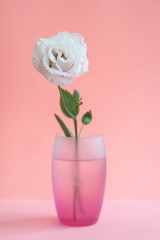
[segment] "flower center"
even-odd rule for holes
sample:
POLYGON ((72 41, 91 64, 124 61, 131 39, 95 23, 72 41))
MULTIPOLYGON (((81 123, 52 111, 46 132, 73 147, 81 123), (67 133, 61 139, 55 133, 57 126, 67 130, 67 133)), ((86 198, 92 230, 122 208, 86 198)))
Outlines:
MULTIPOLYGON (((53 49, 52 53, 56 60, 57 60, 58 56, 58 53, 54 50, 53 49)), ((67 60, 67 58, 63 52, 62 54, 60 50, 56 50, 60 53, 61 53, 61 58, 64 58, 62 59, 67 60)))
POLYGON ((52 53, 56 60, 57 60, 58 54, 58 53, 53 50, 52 53))
POLYGON ((66 55, 65 57, 64 53, 62 53, 61 58, 64 58, 62 59, 67 60, 66 55))
POLYGON ((49 58, 49 66, 51 69, 52 65, 52 62, 49 58))

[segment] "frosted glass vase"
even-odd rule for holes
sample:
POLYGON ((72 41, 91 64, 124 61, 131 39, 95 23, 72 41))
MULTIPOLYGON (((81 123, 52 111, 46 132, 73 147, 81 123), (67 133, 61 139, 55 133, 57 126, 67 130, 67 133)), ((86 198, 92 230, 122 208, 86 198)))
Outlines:
POLYGON ((84 226, 91 225, 97 222, 102 206, 104 194, 106 175, 106 157, 105 150, 104 139, 102 135, 90 135, 89 137, 79 138, 76 142, 76 138, 72 138, 66 137, 58 133, 55 138, 53 151, 52 162, 52 183, 54 199, 58 217, 61 223, 72 226, 84 226))

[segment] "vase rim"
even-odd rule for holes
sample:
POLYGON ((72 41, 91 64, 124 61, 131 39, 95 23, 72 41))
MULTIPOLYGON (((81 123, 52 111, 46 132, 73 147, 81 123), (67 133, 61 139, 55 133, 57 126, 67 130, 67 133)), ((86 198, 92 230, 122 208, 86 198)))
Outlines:
POLYGON ((84 133, 76 142, 76 139, 72 137, 67 137, 62 133, 57 133, 55 137, 54 144, 53 153, 52 157, 55 159, 60 159, 73 160, 80 161, 88 159, 89 160, 98 159, 102 159, 106 157, 105 148, 104 138, 102 134, 92 133, 84 133), (78 150, 78 159, 76 155, 75 155, 78 150))
MULTIPOLYGON (((77 139, 81 140, 85 139, 83 140, 92 139, 103 138, 104 137, 103 134, 97 133, 85 133, 80 137, 77 139)), ((75 136, 74 138, 70 137, 66 137, 63 133, 58 133, 57 132, 56 137, 61 137, 59 138, 66 139, 64 138, 69 139, 75 139, 75 136)))

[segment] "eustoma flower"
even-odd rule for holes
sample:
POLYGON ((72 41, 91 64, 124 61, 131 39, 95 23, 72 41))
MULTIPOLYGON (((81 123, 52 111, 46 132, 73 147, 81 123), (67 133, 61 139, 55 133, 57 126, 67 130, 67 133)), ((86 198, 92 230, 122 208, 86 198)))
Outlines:
MULTIPOLYGON (((61 109, 65 116, 74 120, 75 133, 75 137, 78 138, 84 125, 89 124, 92 118, 91 111, 90 111, 83 115, 82 120, 82 126, 78 136, 77 127, 77 116, 79 112, 79 106, 82 105, 82 102, 78 91, 74 90, 73 94, 69 93, 68 91, 61 88, 60 86, 66 86, 70 84, 76 78, 82 75, 88 71, 88 60, 86 54, 87 50, 87 46, 84 42, 84 38, 80 34, 76 33, 69 33, 65 31, 64 32, 60 32, 56 35, 52 37, 48 38, 40 38, 36 43, 34 48, 32 61, 35 68, 49 81, 53 83, 58 86, 60 93, 60 103, 61 109)), ((55 116, 61 127, 66 137, 73 137, 73 135, 61 119, 55 114, 55 116)))
POLYGON ((62 86, 66 86, 73 82, 74 79, 82 75, 88 71, 88 60, 86 56, 87 46, 83 38, 80 34, 76 33, 69 34, 69 33, 65 31, 61 32, 54 36, 49 38, 40 38, 36 43, 34 48, 33 57, 33 64, 36 69, 42 74, 43 74, 46 79, 56 85, 62 86))
MULTIPOLYGON (((86 112, 81 119, 82 126, 80 131, 78 135, 77 117, 79 113, 79 107, 83 104, 80 96, 77 90, 72 93, 68 92, 59 86, 68 86, 74 79, 82 75, 88 71, 88 60, 86 56, 87 46, 84 42, 83 38, 80 34, 74 33, 70 34, 65 31, 47 39, 41 38, 36 42, 33 53, 33 64, 36 69, 48 80, 58 86, 60 94, 60 106, 63 113, 66 117, 73 119, 74 123, 75 135, 76 140, 75 143, 75 158, 78 159, 78 138, 80 135, 84 125, 88 125, 92 120, 92 116, 91 111, 86 112)), ((74 220, 76 220, 76 200, 79 193, 78 163, 76 161, 75 170, 76 173, 74 179, 74 196, 73 203, 74 215, 74 220)), ((60 118, 60 117, 55 114, 55 116, 66 137, 73 137, 72 133, 60 118)))

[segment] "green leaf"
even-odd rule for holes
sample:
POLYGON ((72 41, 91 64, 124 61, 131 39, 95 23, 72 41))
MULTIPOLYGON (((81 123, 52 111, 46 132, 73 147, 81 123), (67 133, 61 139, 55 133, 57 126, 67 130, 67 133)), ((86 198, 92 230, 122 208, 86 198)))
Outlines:
POLYGON ((76 90, 74 90, 73 95, 74 98, 77 103, 79 103, 80 96, 78 91, 76 90))
POLYGON ((77 114, 78 116, 79 110, 79 106, 76 102, 72 94, 66 90, 65 90, 60 87, 58 87, 60 91, 60 103, 61 109, 65 116, 68 116, 66 117, 76 119, 77 114))
POLYGON ((72 133, 60 118, 55 114, 53 115, 55 116, 63 131, 66 137, 73 137, 73 134, 72 133))
POLYGON ((80 98, 80 101, 79 106, 83 104, 83 103, 80 98))
POLYGON ((60 106, 62 111, 65 116, 69 118, 73 118, 73 117, 67 110, 63 101, 62 97, 60 97, 60 106))
POLYGON ((87 112, 83 115, 83 116, 81 120, 84 125, 88 125, 91 121, 92 119, 92 115, 91 111, 87 112))
POLYGON ((73 96, 76 102, 79 106, 83 104, 83 102, 81 100, 79 92, 76 90, 75 91, 74 89, 73 96))

